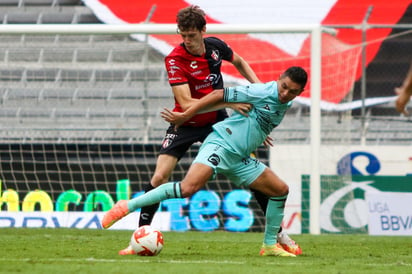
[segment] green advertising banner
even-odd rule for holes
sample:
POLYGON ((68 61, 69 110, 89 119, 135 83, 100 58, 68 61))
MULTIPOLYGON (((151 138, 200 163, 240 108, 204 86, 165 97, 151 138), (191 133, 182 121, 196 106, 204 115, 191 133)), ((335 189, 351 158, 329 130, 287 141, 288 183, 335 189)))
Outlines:
MULTIPOLYGON (((375 209, 369 209, 365 199, 365 193, 368 191, 391 192, 412 192, 412 176, 369 176, 355 175, 351 176, 347 175, 321 175, 321 190, 320 223, 321 233, 335 233, 340 234, 363 233, 368 233, 368 212, 375 209)), ((310 175, 302 175, 302 233, 309 233, 310 215, 310 175)), ((411 204, 406 206, 412 206, 412 200, 411 204)))

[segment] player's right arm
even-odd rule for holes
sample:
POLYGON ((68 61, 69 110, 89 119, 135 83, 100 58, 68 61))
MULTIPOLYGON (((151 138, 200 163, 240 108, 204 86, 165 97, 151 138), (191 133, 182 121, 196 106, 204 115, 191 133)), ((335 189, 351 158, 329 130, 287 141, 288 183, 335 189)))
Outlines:
POLYGON ((192 104, 199 100, 197 99, 192 98, 190 90, 189 84, 185 83, 185 84, 176 85, 172 86, 172 91, 176 100, 179 104, 183 111, 184 111, 189 108, 192 104))
POLYGON ((402 86, 395 89, 395 91, 398 95, 397 99, 395 103, 396 110, 400 113, 404 113, 402 114, 407 115, 409 114, 407 110, 406 111, 406 106, 410 100, 410 99, 412 95, 412 62, 408 73, 404 81, 402 86))

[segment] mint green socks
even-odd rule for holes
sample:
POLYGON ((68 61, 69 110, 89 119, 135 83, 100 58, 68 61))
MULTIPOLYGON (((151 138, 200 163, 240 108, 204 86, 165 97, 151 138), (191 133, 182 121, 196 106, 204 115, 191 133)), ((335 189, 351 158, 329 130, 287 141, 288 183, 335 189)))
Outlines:
POLYGON ((167 199, 176 198, 182 198, 180 186, 180 182, 170 182, 159 186, 152 190, 138 197, 128 201, 128 208, 130 212, 134 211, 139 208, 157 203, 167 199))
POLYGON ((269 245, 273 245, 277 243, 277 233, 280 227, 284 215, 284 211, 287 195, 283 196, 275 197, 270 197, 268 203, 266 213, 266 221, 264 239, 264 244, 269 245))
MULTIPOLYGON (((164 200, 174 198, 182 198, 181 190, 180 186, 180 182, 169 182, 158 187, 138 197, 128 201, 128 208, 130 212, 134 211, 139 208, 163 201, 164 200)), ((269 245, 274 245, 277 241, 276 237, 282 221, 283 220, 285 204, 286 203, 287 195, 283 196, 277 197, 270 197, 268 203, 266 213, 266 222, 264 238, 264 244, 269 245)))

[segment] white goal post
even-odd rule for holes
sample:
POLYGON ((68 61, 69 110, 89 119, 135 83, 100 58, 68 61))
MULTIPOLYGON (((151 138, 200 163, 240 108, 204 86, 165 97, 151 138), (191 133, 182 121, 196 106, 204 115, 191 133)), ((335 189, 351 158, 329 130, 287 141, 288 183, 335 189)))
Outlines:
MULTIPOLYGON (((327 31, 331 31, 318 24, 295 25, 289 24, 258 24, 254 25, 230 24, 208 24, 207 30, 208 34, 237 34, 260 33, 307 33, 311 35, 310 66, 311 97, 310 118, 311 167, 310 186, 310 234, 320 234, 319 216, 320 198, 320 157, 319 153, 321 140, 321 114, 320 110, 321 90, 321 46, 322 32, 327 31)), ((96 24, 67 25, 57 24, 38 24, 34 25, 16 24, 2 24, 0 27, 0 35, 23 34, 131 34, 176 34, 176 24, 132 24, 118 25, 96 24)))

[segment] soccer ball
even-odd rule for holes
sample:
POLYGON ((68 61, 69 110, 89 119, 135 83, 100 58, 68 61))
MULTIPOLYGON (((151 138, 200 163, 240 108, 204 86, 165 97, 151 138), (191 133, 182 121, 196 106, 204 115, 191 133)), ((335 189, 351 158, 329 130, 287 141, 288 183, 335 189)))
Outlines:
POLYGON ((159 254, 163 248, 164 241, 163 240, 163 236, 161 232, 148 225, 140 227, 133 232, 130 243, 131 248, 135 251, 137 255, 144 256, 155 256, 159 254))

